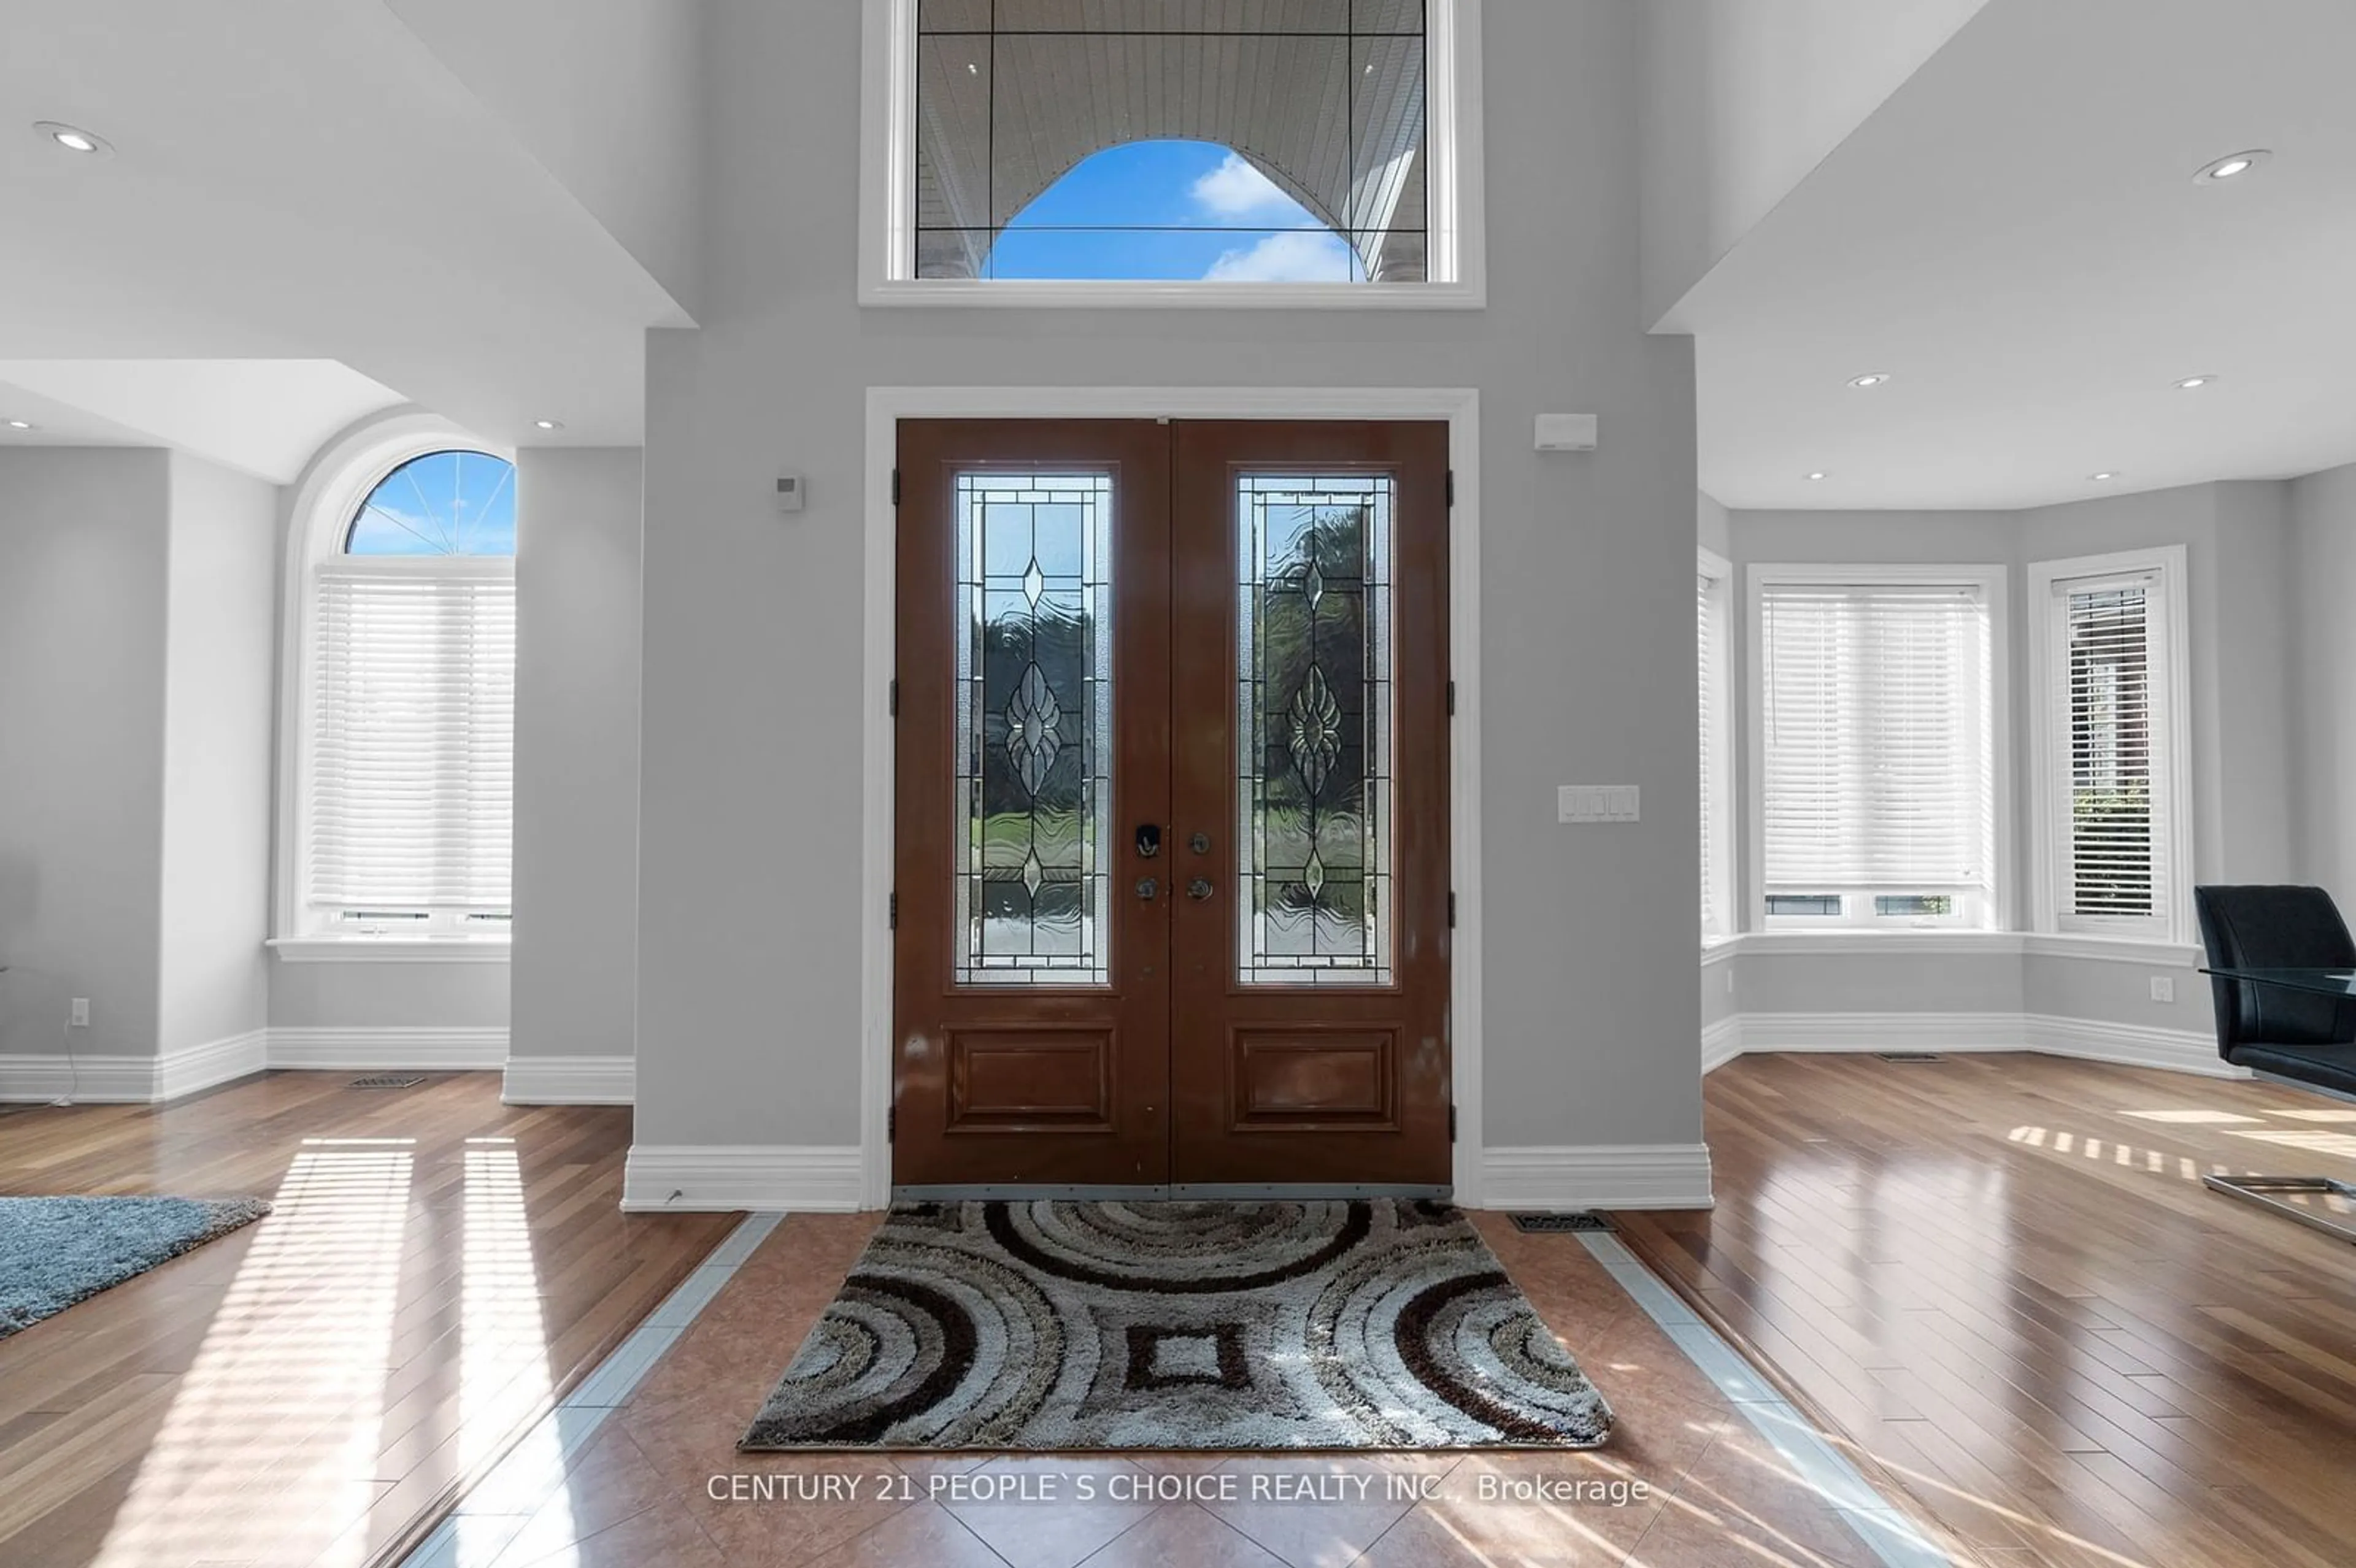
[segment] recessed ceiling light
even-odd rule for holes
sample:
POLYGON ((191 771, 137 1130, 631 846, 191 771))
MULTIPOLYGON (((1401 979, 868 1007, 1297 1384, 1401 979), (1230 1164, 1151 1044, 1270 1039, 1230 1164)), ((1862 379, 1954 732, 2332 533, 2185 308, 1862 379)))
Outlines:
POLYGON ((2116 480, 2120 475, 2115 471, 2100 471, 2088 475, 2091 480, 2096 482, 2107 482, 2116 480))
POLYGON ((1820 481, 1828 477, 1827 471, 1811 471, 1805 475, 1805 478, 1810 481, 1820 481))
POLYGON ((31 431, 39 428, 29 421, 15 419, 10 419, 5 421, 7 428, 17 431, 31 431))
POLYGON ((2272 155, 2266 149, 2251 149, 2227 155, 2203 166, 2194 176, 2196 184, 2211 184, 2232 180, 2245 175, 2272 155))
POLYGON ((2180 379, 2173 384, 2179 389, 2190 390, 2197 389, 2213 383, 2221 378, 2211 373, 2194 376, 2180 379))
POLYGON ((564 428, 562 421, 546 419, 540 419, 533 421, 536 427, 541 430, 552 432, 561 430, 564 428))
POLYGON ((1890 381, 1892 378, 1890 372, 1874 372, 1853 377, 1847 384, 1852 388, 1860 389, 1869 389, 1878 387, 1890 381))
POLYGON ((979 72, 979 68, 977 62, 968 61, 968 68, 969 75, 978 76, 979 72))
POLYGON ((79 154, 106 155, 112 152, 112 144, 94 133, 63 123, 41 120, 34 123, 33 129, 59 145, 79 154))

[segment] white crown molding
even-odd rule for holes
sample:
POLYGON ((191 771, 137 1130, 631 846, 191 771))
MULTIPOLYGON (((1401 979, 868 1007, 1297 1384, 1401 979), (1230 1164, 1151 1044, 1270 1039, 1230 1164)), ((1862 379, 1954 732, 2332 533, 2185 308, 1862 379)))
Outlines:
POLYGON ((269 1030, 268 1065, 274 1069, 351 1071, 498 1071, 508 1065, 509 1032, 505 1028, 332 1027, 328 1028, 274 1028, 269 1030))
POLYGON ((1483 1152, 1483 1207, 1497 1210, 1630 1210, 1708 1209, 1713 1207, 1708 1149, 1703 1143, 1677 1145, 1541 1146, 1490 1148, 1483 1152))
POLYGON ((627 1055, 511 1056, 506 1061, 502 1101, 508 1104, 632 1104, 635 1097, 635 1059, 627 1055))
POLYGON ((622 1209, 629 1212, 763 1211, 849 1212, 861 1208, 862 1155, 860 1146, 632 1146, 626 1158, 622 1209))

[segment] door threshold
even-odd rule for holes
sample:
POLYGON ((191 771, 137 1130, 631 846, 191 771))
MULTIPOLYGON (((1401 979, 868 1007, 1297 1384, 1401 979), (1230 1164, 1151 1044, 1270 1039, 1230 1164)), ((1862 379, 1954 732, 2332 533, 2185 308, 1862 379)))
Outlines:
POLYGON ((1373 1200, 1383 1199, 1451 1200, 1453 1187, 1446 1184, 1348 1183, 976 1184, 895 1184, 891 1190, 892 1200, 916 1202, 1026 1200, 1130 1201, 1373 1200))

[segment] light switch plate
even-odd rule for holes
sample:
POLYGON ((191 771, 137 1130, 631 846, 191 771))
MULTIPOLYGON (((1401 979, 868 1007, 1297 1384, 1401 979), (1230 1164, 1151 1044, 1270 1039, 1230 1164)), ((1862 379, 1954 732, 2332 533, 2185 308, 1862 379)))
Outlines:
POLYGON ((1621 822, 1639 820, 1639 791, 1637 786, 1561 785, 1558 789, 1558 819, 1559 823, 1621 822))
POLYGON ((2172 1003, 2175 999, 2173 977, 2169 976, 2151 976, 2149 981, 2150 999, 2155 1002, 2172 1003))

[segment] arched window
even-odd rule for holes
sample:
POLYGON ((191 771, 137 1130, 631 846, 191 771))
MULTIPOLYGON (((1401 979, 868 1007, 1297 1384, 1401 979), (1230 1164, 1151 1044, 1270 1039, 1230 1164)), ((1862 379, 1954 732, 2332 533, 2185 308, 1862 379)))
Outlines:
POLYGON ((473 446, 426 441, 411 432, 376 443, 305 486, 294 523, 303 552, 294 655, 298 665, 288 702, 294 732, 292 884, 282 883, 282 934, 301 938, 504 936, 510 922, 516 517, 515 469, 508 459, 473 446))

